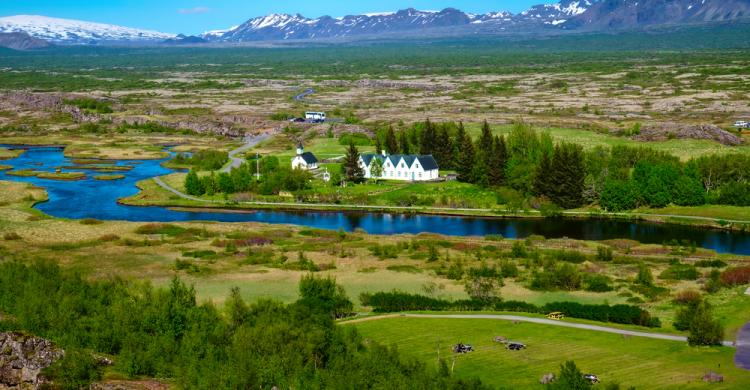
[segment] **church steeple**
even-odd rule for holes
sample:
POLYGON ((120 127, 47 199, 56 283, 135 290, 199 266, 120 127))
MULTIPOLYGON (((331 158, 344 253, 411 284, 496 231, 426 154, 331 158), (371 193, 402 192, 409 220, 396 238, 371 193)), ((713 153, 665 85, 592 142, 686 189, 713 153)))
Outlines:
POLYGON ((296 152, 298 156, 303 154, 304 153, 304 149, 302 144, 301 142, 297 144, 297 147, 296 152))

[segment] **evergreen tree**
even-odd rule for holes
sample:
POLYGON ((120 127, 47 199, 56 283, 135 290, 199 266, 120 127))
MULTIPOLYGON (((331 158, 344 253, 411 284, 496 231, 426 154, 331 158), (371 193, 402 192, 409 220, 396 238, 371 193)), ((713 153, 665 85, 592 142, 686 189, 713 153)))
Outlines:
POLYGON ((375 153, 377 154, 381 154, 384 149, 383 148, 380 138, 376 136, 375 139, 375 153))
POLYGON ((557 390, 587 390, 592 388, 592 383, 584 377, 582 372, 577 367, 573 361, 566 361, 561 367, 560 375, 558 376, 557 380, 553 382, 550 388, 557 390))
POLYGON ((482 128, 481 136, 480 136, 478 148, 480 152, 486 155, 485 160, 487 163, 488 161, 489 154, 493 152, 494 142, 493 137, 491 133, 490 127, 486 119, 483 123, 482 128))
POLYGON ((461 147, 463 142, 466 135, 465 129, 463 123, 459 122, 457 131, 456 135, 453 139, 453 143, 452 147, 453 151, 453 168, 458 169, 461 151, 461 147))
POLYGON ((476 155, 473 143, 470 137, 464 133, 463 139, 460 146, 456 169, 458 172, 458 180, 464 182, 473 182, 474 180, 473 176, 476 163, 476 155))
POLYGON ((429 119, 427 119, 423 130, 421 135, 420 144, 420 148, 419 153, 423 155, 429 155, 433 154, 435 147, 436 136, 435 127, 429 119))
POLYGON ((344 159, 342 167, 344 175, 346 178, 346 180, 356 183, 360 183, 364 181, 364 171, 359 164, 360 155, 358 150, 354 144, 350 143, 347 153, 344 159))
POLYGON ((441 169, 453 169, 454 165, 454 161, 453 142, 448 131, 445 127, 442 127, 438 130, 437 135, 435 149, 432 156, 435 158, 441 169))
POLYGON ((495 136, 493 143, 492 153, 488 162, 488 171, 489 185, 496 186, 504 185, 505 179, 505 171, 507 160, 507 151, 504 137, 500 136, 495 136))
POLYGON ((539 195, 544 195, 548 197, 557 205, 567 209, 579 207, 584 203, 583 193, 585 186, 585 175, 586 175, 583 151, 579 145, 564 143, 555 146, 549 168, 542 166, 547 163, 543 155, 538 173, 545 176, 537 176, 535 187, 539 195))
POLYGON ((401 131, 399 134, 400 153, 405 154, 410 154, 411 147, 407 137, 407 135, 405 131, 401 131))
POLYGON ((200 179, 195 171, 196 170, 190 170, 185 179, 184 187, 188 195, 197 196, 203 195, 205 192, 200 179))
POLYGON ((550 198, 553 192, 552 175, 552 162, 550 156, 546 153, 544 153, 537 168, 533 185, 534 193, 538 196, 545 196, 550 198))
POLYGON ((399 148, 395 133, 393 127, 389 126, 386 136, 385 146, 388 154, 399 154, 399 148))

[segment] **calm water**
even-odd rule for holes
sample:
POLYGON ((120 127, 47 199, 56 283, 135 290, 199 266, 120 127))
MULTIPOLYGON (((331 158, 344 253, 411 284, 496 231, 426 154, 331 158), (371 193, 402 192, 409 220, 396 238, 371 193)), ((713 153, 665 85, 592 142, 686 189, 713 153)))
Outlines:
MULTIPOLYGON (((134 207, 116 204, 118 198, 130 196, 137 193, 136 181, 173 172, 159 165, 165 160, 147 160, 143 161, 118 161, 116 165, 133 165, 134 169, 124 173, 125 179, 113 181, 97 181, 92 178, 97 172, 91 172, 85 181, 61 181, 9 176, 0 171, 0 179, 27 182, 46 188, 49 194, 49 201, 35 206, 40 210, 55 217, 76 219, 93 218, 104 220, 118 220, 152 222, 190 221, 196 220, 230 222, 261 222, 277 224, 294 224, 326 229, 342 229, 349 231, 359 228, 373 234, 391 234, 428 232, 460 236, 497 234, 509 238, 521 238, 536 234, 551 238, 568 237, 577 239, 596 240, 627 238, 646 243, 661 243, 675 239, 693 241, 699 246, 720 252, 750 255, 750 233, 730 232, 685 226, 595 219, 578 220, 566 219, 514 219, 338 212, 257 211, 248 213, 194 212, 176 211, 161 207, 134 207)), ((0 162, 18 169, 30 169, 53 172, 58 166, 73 165, 72 161, 64 157, 61 148, 35 146, 18 158, 0 162)))

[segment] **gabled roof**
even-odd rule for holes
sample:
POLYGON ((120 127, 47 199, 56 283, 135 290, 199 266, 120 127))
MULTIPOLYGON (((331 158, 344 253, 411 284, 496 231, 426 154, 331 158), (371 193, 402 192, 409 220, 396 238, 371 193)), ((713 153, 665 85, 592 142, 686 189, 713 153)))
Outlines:
POLYGON ((318 160, 315 155, 311 152, 305 152, 299 156, 308 164, 313 164, 318 162, 318 160))
POLYGON ((373 160, 373 159, 377 159, 381 161, 382 162, 384 158, 379 154, 367 153, 365 154, 361 154, 360 156, 363 162, 366 167, 370 165, 373 160))
POLYGON ((402 158, 408 167, 411 168, 414 164, 415 160, 419 162, 425 171, 439 169, 438 165, 436 161, 432 155, 402 155, 399 154, 395 155, 391 155, 387 157, 391 162, 396 167, 402 158))
POLYGON ((418 158, 424 170, 426 171, 439 169, 439 167, 436 161, 432 155, 420 155, 422 156, 418 156, 418 158))

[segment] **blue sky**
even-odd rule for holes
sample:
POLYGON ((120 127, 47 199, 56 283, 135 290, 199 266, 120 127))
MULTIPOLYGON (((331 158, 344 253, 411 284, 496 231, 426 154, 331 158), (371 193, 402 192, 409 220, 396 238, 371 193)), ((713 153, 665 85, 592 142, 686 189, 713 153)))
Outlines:
POLYGON ((457 8, 470 12, 481 12, 505 10, 519 12, 534 4, 543 3, 544 0, 352 0, 345 1, 335 0, 277 0, 269 1, 247 0, 206 0, 202 1, 186 0, 0 0, 0 17, 19 14, 32 14, 76 19, 158 30, 166 32, 194 34, 209 30, 226 28, 239 24, 252 17, 272 13, 299 13, 309 17, 315 17, 323 15, 340 16, 360 13, 390 11, 411 7, 426 10, 437 10, 449 7, 457 8))

